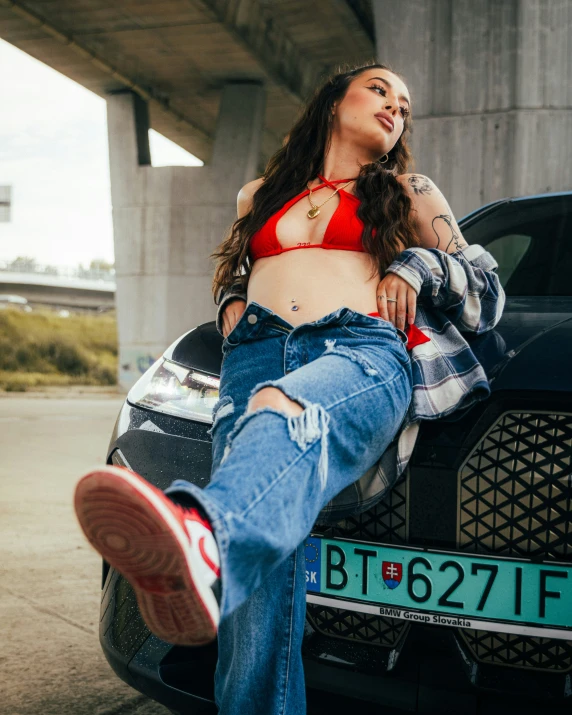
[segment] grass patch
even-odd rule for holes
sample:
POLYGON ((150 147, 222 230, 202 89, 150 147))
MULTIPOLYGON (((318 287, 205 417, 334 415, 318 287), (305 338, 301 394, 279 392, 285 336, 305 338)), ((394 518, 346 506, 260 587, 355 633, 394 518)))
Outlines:
POLYGON ((32 313, 26 313, 17 309, 8 308, 0 311, 0 389, 16 391, 23 391, 29 387, 60 385, 115 385, 117 380, 117 329, 115 313, 95 314, 71 314, 66 318, 59 316, 56 311, 37 310, 32 313))

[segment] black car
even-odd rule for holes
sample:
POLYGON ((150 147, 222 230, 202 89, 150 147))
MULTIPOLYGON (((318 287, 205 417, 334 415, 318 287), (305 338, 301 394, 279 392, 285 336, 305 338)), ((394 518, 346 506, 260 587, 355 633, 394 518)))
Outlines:
MULTIPOLYGON (((328 691, 414 712, 525 712, 527 705, 537 712, 568 712, 572 706, 572 192, 496 200, 459 221, 465 240, 485 246, 496 258, 508 301, 501 321, 495 330, 468 339, 491 380, 492 396, 466 411, 435 422, 424 422, 407 473, 375 508, 331 526, 314 529, 309 552, 328 540, 330 594, 323 593, 309 576, 304 658, 307 684, 312 690, 328 691), (341 590, 342 563, 355 541, 375 552, 392 554, 376 578, 383 578, 392 603, 346 596, 341 590), (410 566, 397 569, 394 553, 407 555, 410 566)), ((130 391, 118 417, 108 450, 108 462, 132 468, 162 490, 178 477, 206 486, 211 468, 210 414, 217 400, 222 338, 211 321, 191 330, 171 345, 130 391)), ((130 584, 103 562, 100 640, 109 664, 124 681, 178 713, 212 713, 216 644, 195 648, 172 646, 150 634, 141 618, 130 584)))

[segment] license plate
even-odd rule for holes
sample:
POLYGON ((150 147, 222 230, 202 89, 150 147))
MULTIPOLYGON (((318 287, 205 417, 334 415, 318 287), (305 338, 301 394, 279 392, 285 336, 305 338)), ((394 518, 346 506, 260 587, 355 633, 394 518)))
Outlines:
POLYGON ((305 541, 307 602, 426 624, 503 632, 568 640, 572 640, 572 564, 551 562, 535 563, 521 559, 475 555, 312 536, 305 541))

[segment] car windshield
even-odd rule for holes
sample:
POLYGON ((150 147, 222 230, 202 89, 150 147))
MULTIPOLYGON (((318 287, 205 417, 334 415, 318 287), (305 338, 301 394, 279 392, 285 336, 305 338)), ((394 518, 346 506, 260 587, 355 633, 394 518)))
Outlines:
POLYGON ((501 204, 497 208, 468 220, 466 227, 461 227, 463 235, 469 244, 481 244, 494 256, 499 265, 498 274, 507 295, 518 296, 572 296, 572 195, 516 200, 501 204))

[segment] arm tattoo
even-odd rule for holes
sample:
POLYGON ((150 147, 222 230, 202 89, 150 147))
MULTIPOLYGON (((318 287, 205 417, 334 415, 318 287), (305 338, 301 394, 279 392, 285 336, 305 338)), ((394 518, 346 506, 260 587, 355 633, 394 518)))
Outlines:
POLYGON ((416 175, 414 174, 408 177, 408 182, 411 187, 416 195, 423 195, 431 193, 432 187, 428 180, 426 176, 420 175, 416 175))
POLYGON ((437 238, 437 244, 436 248, 439 248, 440 242, 440 237, 435 227, 435 222, 439 219, 443 220, 449 227, 451 233, 451 237, 445 249, 444 249, 446 253, 453 242, 457 251, 463 250, 459 236, 452 224, 451 215, 438 215, 433 219, 432 223, 432 227, 437 238))

